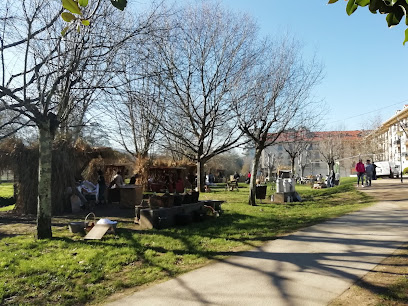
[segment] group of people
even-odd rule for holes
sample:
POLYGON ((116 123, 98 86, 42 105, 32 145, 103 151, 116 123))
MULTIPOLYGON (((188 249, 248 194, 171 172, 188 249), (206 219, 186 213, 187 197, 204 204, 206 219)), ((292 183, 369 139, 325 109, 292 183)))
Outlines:
POLYGON ((80 202, 79 207, 85 211, 86 205, 90 202, 95 201, 96 204, 105 204, 106 202, 104 194, 107 186, 106 185, 104 176, 102 171, 98 169, 97 174, 98 174, 97 183, 95 184, 90 181, 81 179, 82 177, 76 179, 76 188, 72 189, 73 194, 77 196, 80 202))
POLYGON ((209 174, 205 174, 205 184, 208 185, 214 185, 215 183, 215 177, 213 173, 212 175, 211 171, 209 174))
POLYGON ((185 189, 186 185, 190 185, 192 189, 195 180, 196 180, 195 176, 189 174, 187 177, 183 178, 183 174, 179 170, 176 172, 167 171, 159 172, 155 173, 148 178, 147 185, 147 190, 155 192, 159 192, 163 191, 171 193, 175 192, 179 193, 183 193, 185 189))
MULTIPOLYGON (((102 170, 99 169, 97 172, 98 176, 97 181, 97 187, 98 185, 96 199, 98 204, 104 204, 106 203, 105 194, 106 190, 109 189, 117 189, 125 185, 125 184, 121 171, 117 171, 113 178, 107 186, 105 179, 105 176, 102 170)), ((139 174, 135 174, 130 178, 129 185, 134 185, 136 184, 136 180, 139 176, 139 174)))
POLYGON ((357 185, 359 188, 360 184, 360 179, 361 181, 361 186, 363 187, 367 186, 371 186, 372 180, 376 180, 376 168, 377 166, 368 159, 364 165, 361 158, 358 163, 356 165, 355 169, 357 173, 357 185))

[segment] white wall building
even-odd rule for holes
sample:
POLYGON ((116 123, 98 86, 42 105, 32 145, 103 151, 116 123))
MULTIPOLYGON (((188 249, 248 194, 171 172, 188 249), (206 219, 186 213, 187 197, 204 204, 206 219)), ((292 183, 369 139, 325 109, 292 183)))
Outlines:
MULTIPOLYGON (((348 176, 353 173, 355 164, 358 160, 360 152, 356 152, 360 147, 355 145, 360 143, 364 138, 364 132, 360 131, 327 131, 323 132, 308 132, 309 144, 306 149, 295 160, 295 173, 301 176, 302 172, 301 166, 303 166, 303 176, 307 176, 321 174, 324 176, 329 173, 328 165, 321 153, 322 148, 327 147, 327 139, 331 138, 335 142, 337 141, 335 150, 337 158, 335 158, 336 163, 335 170, 339 172, 341 176, 348 176)), ((260 164, 261 170, 266 177, 271 173, 276 173, 280 170, 285 169, 290 169, 291 163, 289 154, 285 150, 283 146, 291 143, 291 138, 284 135, 279 138, 277 143, 265 149, 262 154, 260 164)))
MULTIPOLYGON (((322 159, 319 152, 318 143, 313 143, 308 146, 308 149, 301 153, 301 155, 295 159, 295 172, 299 174, 301 173, 301 166, 304 165, 304 170, 303 172, 304 176, 314 175, 319 174, 325 175, 328 171, 328 167, 326 163, 322 159)), ((281 144, 276 144, 266 148, 262 153, 261 158, 261 170, 266 177, 271 172, 277 173, 278 170, 286 169, 290 170, 291 162, 288 153, 284 150, 282 142, 281 144)))
POLYGON ((408 105, 405 105, 403 109, 397 111, 395 115, 386 121, 376 130, 369 136, 376 145, 375 153, 376 157, 375 160, 380 161, 391 161, 398 165, 402 166, 402 170, 408 166, 407 142, 408 138, 408 105))
MULTIPOLYGON (((338 159, 340 162, 340 176, 347 176, 354 173, 354 164, 360 157, 364 160, 368 158, 374 161, 388 161, 393 162, 400 167, 400 171, 408 167, 408 105, 405 105, 403 109, 397 111, 395 115, 386 121, 366 138, 364 138, 364 132, 358 131, 312 132, 314 136, 309 147, 295 161, 295 167, 296 173, 301 174, 300 164, 305 164, 304 172, 304 176, 315 175, 320 173, 324 175, 328 174, 328 167, 319 150, 319 142, 331 133, 336 133, 343 134, 344 139, 349 142, 345 146, 345 150, 350 148, 350 151, 346 152, 343 157, 338 159), (357 148, 353 147, 353 143, 360 143, 357 148), (345 159, 349 161, 347 165, 345 159)), ((287 139, 267 148, 262 153, 260 166, 262 171, 265 176, 270 172, 276 172, 282 169, 290 169, 290 157, 283 147, 283 142, 291 142, 287 139)))

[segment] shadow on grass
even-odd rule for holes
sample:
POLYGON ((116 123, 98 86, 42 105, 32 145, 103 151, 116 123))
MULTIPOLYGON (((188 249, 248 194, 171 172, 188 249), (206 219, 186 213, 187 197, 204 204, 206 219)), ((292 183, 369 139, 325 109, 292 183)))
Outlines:
MULTIPOLYGON (((168 236, 181 240, 188 246, 188 250, 171 250, 178 254, 198 254, 207 258, 219 260, 221 256, 237 255, 233 258, 221 259, 222 264, 229 266, 228 272, 234 275, 239 271, 240 275, 244 275, 243 268, 252 274, 257 274, 256 279, 262 279, 266 276, 274 287, 282 299, 290 305, 298 296, 287 288, 292 288, 294 279, 291 275, 292 272, 302 272, 312 277, 329 276, 334 278, 355 281, 370 270, 393 250, 401 244, 401 240, 395 238, 395 232, 389 233, 387 229, 407 226, 407 212, 396 210, 390 215, 367 211, 342 218, 332 220, 323 225, 306 229, 301 232, 286 236, 282 240, 303 245, 304 249, 281 249, 268 244, 252 250, 238 253, 228 252, 205 251, 200 248, 179 231, 162 231, 156 234, 168 236), (342 229, 352 226, 376 232, 375 235, 358 232, 347 234, 342 229), (335 250, 331 250, 330 245, 336 245, 335 250), (309 252, 310 249, 320 250, 317 252, 309 252), (261 259, 261 261, 255 261, 246 259, 261 259)), ((209 302, 199 286, 186 282, 178 277, 175 281, 193 296, 194 300, 204 304, 209 302)), ((362 281, 362 285, 376 293, 382 292, 381 287, 362 281)), ((179 273, 164 266, 158 265, 170 276, 175 276, 179 273)), ((149 246, 154 250, 162 253, 168 251, 160 247, 149 246)), ((242 220, 243 216, 238 214, 230 217, 236 220, 242 220)), ((137 239, 135 235, 128 233, 124 233, 131 240, 137 239)), ((402 301, 407 301, 394 294, 393 298, 402 301)), ((146 263, 156 264, 145 257, 146 263)), ((210 237, 221 237, 213 233, 210 237)), ((219 288, 213 288, 214 292, 219 292, 219 288)), ((160 297, 163 292, 156 292, 160 297)), ((245 282, 245 278, 241 278, 241 282, 245 282)), ((389 296, 394 293, 386 292, 389 296)), ((207 284, 201 283, 206 288, 207 284)))
MULTIPOLYGON (((242 249, 241 244, 248 249, 257 247, 263 242, 275 239, 278 234, 288 232, 321 222, 328 219, 316 216, 309 216, 300 214, 291 216, 274 215, 264 216, 260 214, 253 216, 247 213, 229 212, 222 214, 220 218, 210 218, 200 223, 195 223, 185 227, 178 227, 170 229, 154 230, 141 230, 133 228, 128 228, 128 224, 133 226, 133 218, 127 217, 134 210, 128 210, 117 213, 98 213, 98 215, 105 215, 109 218, 125 218, 119 221, 125 226, 117 228, 117 237, 107 235, 104 240, 90 241, 78 240, 68 237, 57 237, 52 240, 63 241, 71 250, 86 245, 96 249, 107 247, 119 250, 122 247, 130 247, 142 265, 159 268, 166 275, 172 277, 193 268, 193 266, 181 269, 175 265, 170 267, 162 263, 155 261, 147 254, 151 251, 160 255, 171 252, 178 256, 189 255, 195 255, 201 259, 226 261, 222 259, 228 256, 235 255, 242 257, 250 257, 255 252, 269 253, 261 248, 253 250, 255 251, 238 253, 234 251, 234 243, 231 247, 231 251, 217 250, 217 243, 223 243, 236 242, 242 249), (160 238, 172 238, 163 244, 160 238), (173 240, 180 242, 181 246, 171 244, 173 240), (149 239, 141 239, 150 236, 149 239), (213 244, 210 248, 207 244, 213 244)), ((271 278, 271 282, 275 284, 285 293, 284 281, 279 279, 280 275, 266 272, 244 264, 242 267, 264 273, 271 278)), ((286 253, 272 255, 268 254, 264 255, 266 260, 282 260, 298 266, 302 269, 302 263, 283 258, 286 253)), ((181 286, 186 287, 198 299, 205 302, 205 298, 200 291, 190 288, 179 279, 177 279, 181 286)), ((96 267, 103 264, 104 254, 97 254, 90 264, 96 267)), ((67 221, 67 216, 55 217, 58 222, 55 226, 61 228, 68 225, 62 223, 67 221)), ((257 209, 271 209, 282 208, 282 205, 268 204, 263 207, 259 205, 257 209)), ((317 259, 322 260, 327 259, 331 256, 341 256, 336 253, 324 253, 317 259)), ((337 267, 324 266, 320 268, 336 274, 337 267)), ((100 274, 94 278, 96 283, 103 283, 100 274)), ((287 205, 287 209, 295 209, 298 204, 287 205)), ((319 238, 323 239, 327 236, 322 231, 319 238)), ((319 195, 330 196, 332 194, 323 192, 319 195)), ((301 257, 301 254, 289 254, 289 257, 296 255, 301 257)), ((126 287, 126 281, 119 286, 126 287)), ((126 271, 117 273, 123 276, 126 271)), ((308 205, 308 203, 301 203, 300 205, 308 205)), ((122 264, 125 271, 126 264, 122 264)))
POLYGON ((0 240, 4 238, 9 238, 19 236, 22 234, 18 234, 4 233, 0 232, 0 240))

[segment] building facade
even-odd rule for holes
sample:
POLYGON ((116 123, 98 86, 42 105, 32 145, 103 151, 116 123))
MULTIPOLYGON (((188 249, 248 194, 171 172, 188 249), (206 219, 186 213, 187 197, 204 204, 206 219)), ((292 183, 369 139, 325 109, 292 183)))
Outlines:
MULTIPOLYGON (((354 169, 356 163, 360 157, 363 161, 369 159, 375 162, 384 161, 393 162, 402 171, 408 167, 408 103, 402 110, 398 110, 395 115, 387 120, 379 127, 372 131, 339 131, 317 132, 308 132, 307 136, 308 145, 299 153, 295 159, 295 175, 304 176, 316 175, 318 174, 327 175, 329 172, 328 156, 331 156, 336 165, 336 171, 340 173, 340 176, 348 176, 356 173, 354 169)), ((296 139, 293 139, 293 132, 289 132, 290 136, 284 134, 271 146, 266 148, 262 154, 261 159, 261 170, 264 175, 275 174, 280 170, 291 170, 291 161, 290 154, 284 149, 295 143, 296 139)))
POLYGON ((369 136, 374 148, 373 149, 375 153, 375 160, 380 161, 389 161, 393 162, 400 167, 401 170, 405 169, 408 165, 407 143, 408 139, 407 135, 408 131, 408 105, 405 105, 403 109, 397 111, 395 115, 386 121, 378 128, 372 132, 369 136))
MULTIPOLYGON (((320 174, 324 176, 330 173, 330 167, 342 176, 348 176, 353 174, 355 165, 359 158, 373 158, 372 153, 368 154, 365 149, 367 140, 365 139, 366 132, 362 131, 326 131, 324 132, 308 132, 306 137, 301 140, 306 143, 297 154, 289 153, 290 148, 301 148, 295 144, 300 139, 294 139, 286 134, 281 135, 276 143, 266 148, 263 152, 261 158, 261 170, 264 176, 268 176, 276 174, 281 170, 291 170, 291 154, 296 156, 294 160, 294 172, 296 176, 308 176, 320 174)), ((293 134, 293 132, 288 133, 293 134)))

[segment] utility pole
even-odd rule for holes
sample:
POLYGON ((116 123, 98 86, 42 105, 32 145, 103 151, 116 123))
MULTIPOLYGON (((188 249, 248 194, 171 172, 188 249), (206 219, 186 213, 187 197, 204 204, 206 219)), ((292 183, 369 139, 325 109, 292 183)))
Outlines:
MULTIPOLYGON (((400 149, 399 147, 400 155, 400 178, 402 184, 403 182, 403 177, 402 160, 402 143, 401 139, 403 132, 401 131, 397 131, 397 135, 399 136, 399 141, 400 149)), ((402 125, 401 126, 402 128, 402 125)))

